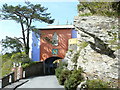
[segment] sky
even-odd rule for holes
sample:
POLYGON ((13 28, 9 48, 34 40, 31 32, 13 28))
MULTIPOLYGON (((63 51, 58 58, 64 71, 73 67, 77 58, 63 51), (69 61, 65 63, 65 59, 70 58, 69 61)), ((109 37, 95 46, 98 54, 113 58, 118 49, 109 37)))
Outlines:
MULTIPOLYGON (((28 0, 32 3, 35 4, 37 3, 38 5, 38 3, 47 8, 48 8, 47 12, 50 13, 51 13, 51 17, 56 20, 54 22, 52 25, 57 25, 59 22, 59 25, 65 25, 67 22, 67 20, 69 24, 73 23, 74 17, 75 16, 79 15, 77 13, 77 4, 79 3, 78 0, 58 0, 60 1, 56 0, 36 0, 32 1, 34 0, 28 0)), ((16 23, 15 21, 9 20, 0 20, 0 40, 4 39, 6 36, 13 37, 19 37, 23 34, 21 34, 21 29, 20 24, 16 23)), ((0 0, 0 8, 1 8, 3 4, 7 3, 9 5, 17 5, 19 4, 24 5, 25 0, 18 0, 20 1, 16 0, 0 0)), ((38 28, 45 27, 49 24, 44 23, 36 22, 32 25, 34 25, 38 28)))

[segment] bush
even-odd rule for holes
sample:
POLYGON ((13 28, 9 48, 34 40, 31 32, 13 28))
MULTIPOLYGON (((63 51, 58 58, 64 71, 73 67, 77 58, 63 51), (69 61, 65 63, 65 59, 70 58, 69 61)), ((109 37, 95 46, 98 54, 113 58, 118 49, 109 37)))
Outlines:
POLYGON ((64 71, 63 69, 59 76, 58 80, 60 85, 64 85, 64 83, 68 77, 71 73, 71 71, 66 69, 64 71))
POLYGON ((76 90, 77 87, 83 80, 84 79, 81 73, 84 71, 80 68, 77 70, 73 70, 71 75, 69 75, 68 79, 65 81, 64 86, 66 90, 76 90))
POLYGON ((30 63, 31 61, 28 55, 25 54, 25 52, 20 53, 19 51, 18 53, 16 53, 12 54, 11 58, 14 62, 19 63, 17 62, 26 63, 30 63))
POLYGON ((56 68, 55 70, 55 74, 58 79, 63 69, 61 68, 56 68))
POLYGON ((68 64, 65 62, 61 61, 60 60, 59 65, 55 70, 55 74, 57 78, 60 85, 64 85, 64 83, 71 71, 70 71, 67 69, 66 68, 68 64))
POLYGON ((88 43, 84 41, 82 41, 79 46, 83 49, 84 48, 89 45, 88 44, 88 43))
POLYGON ((31 65, 29 64, 31 63, 26 63, 21 65, 23 66, 21 67, 25 68, 31 65))
POLYGON ((70 60, 74 63, 75 63, 76 66, 77 62, 77 61, 80 55, 80 51, 78 50, 74 55, 72 59, 70 60))
POLYGON ((40 62, 31 62, 27 63, 23 63, 22 66, 24 68, 28 67, 34 64, 38 63, 40 62))
POLYGON ((67 67, 67 63, 65 62, 60 61, 59 64, 59 65, 55 70, 55 74, 58 79, 63 69, 65 69, 67 67))
POLYGON ((32 62, 31 61, 28 56, 28 55, 25 54, 25 52, 20 52, 22 53, 18 52, 16 53, 7 53, 3 55, 0 56, 2 60, 2 70, 1 68, 2 72, 2 77, 10 73, 13 66, 13 62, 17 63, 21 62, 23 65, 23 67, 26 67, 30 65, 28 64, 32 62))
POLYGON ((104 82, 104 81, 97 79, 93 79, 95 80, 88 80, 87 83, 88 88, 110 88, 109 83, 108 82, 104 82))
POLYGON ((2 70, 1 68, 2 72, 2 77, 3 77, 10 73, 11 71, 12 65, 12 61, 10 60, 7 61, 2 64, 2 70))
POLYGON ((68 66, 68 63, 64 61, 61 60, 59 63, 58 68, 64 69, 65 68, 68 66))
POLYGON ((0 56, 1 60, 2 58, 1 65, 2 65, 1 68, 1 77, 3 77, 10 73, 11 71, 13 61, 11 59, 11 55, 13 54, 9 53, 7 53, 5 54, 0 56))

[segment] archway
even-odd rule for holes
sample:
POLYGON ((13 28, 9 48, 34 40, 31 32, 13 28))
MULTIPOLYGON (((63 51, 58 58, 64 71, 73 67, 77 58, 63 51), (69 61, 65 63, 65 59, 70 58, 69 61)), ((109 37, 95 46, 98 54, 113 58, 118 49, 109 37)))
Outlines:
POLYGON ((59 57, 50 57, 48 58, 44 61, 45 69, 45 74, 48 75, 54 75, 55 73, 55 69, 57 68, 56 64, 53 64, 54 61, 58 59, 63 59, 59 57))

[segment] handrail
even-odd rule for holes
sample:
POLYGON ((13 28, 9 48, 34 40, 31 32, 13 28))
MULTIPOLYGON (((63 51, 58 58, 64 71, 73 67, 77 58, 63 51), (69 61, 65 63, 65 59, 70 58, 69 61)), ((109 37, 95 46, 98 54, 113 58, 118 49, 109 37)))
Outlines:
POLYGON ((15 82, 14 79, 14 72, 11 72, 11 73, 7 75, 2 78, 2 88, 14 82, 15 82))

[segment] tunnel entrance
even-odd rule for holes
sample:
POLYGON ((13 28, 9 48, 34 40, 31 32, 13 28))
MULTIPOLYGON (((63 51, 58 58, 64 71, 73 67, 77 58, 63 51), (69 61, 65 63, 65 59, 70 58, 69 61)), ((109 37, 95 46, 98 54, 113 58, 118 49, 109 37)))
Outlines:
POLYGON ((44 71, 45 75, 54 75, 55 73, 55 69, 57 68, 57 64, 54 64, 53 62, 58 59, 63 59, 59 57, 51 57, 47 58, 44 62, 44 69, 45 67, 44 71))

